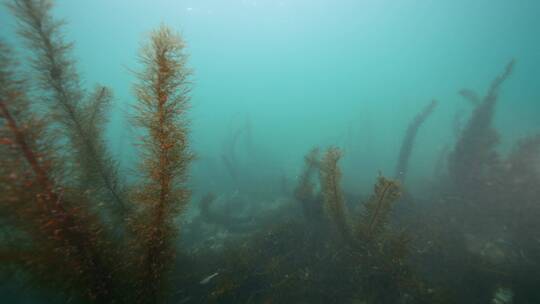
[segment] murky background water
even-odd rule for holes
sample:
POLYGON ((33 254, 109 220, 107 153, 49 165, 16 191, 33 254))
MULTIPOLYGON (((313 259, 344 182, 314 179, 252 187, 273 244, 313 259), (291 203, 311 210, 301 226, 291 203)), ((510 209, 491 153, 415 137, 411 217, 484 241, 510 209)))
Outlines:
MULTIPOLYGON (((469 212, 468 204, 487 206, 490 196, 477 189, 467 195, 451 185, 452 165, 451 158, 476 107, 459 93, 463 88, 474 90, 481 99, 511 59, 517 60, 512 73, 500 88, 492 125, 500 135, 500 142, 494 149, 503 160, 516 148, 519 140, 540 133, 540 18, 540 2, 491 0, 424 1, 232 0, 172 1, 114 0, 75 1, 57 0, 53 16, 67 20, 65 39, 75 42, 74 55, 85 87, 92 88, 95 83, 110 86, 114 92, 114 102, 106 135, 109 148, 127 181, 135 182, 137 132, 126 118, 133 112, 135 71, 139 69, 138 50, 153 28, 166 24, 178 31, 186 39, 190 66, 194 72, 190 114, 191 145, 198 158, 192 165, 189 182, 194 197, 186 215, 187 246, 209 246, 207 240, 235 233, 223 227, 195 233, 193 224, 199 215, 198 200, 207 193, 214 193, 216 200, 232 214, 253 216, 295 201, 293 191, 301 178, 304 155, 313 147, 338 146, 344 155, 339 164, 343 172, 342 188, 351 210, 357 210, 356 201, 367 200, 379 174, 393 178, 402 141, 412 120, 434 98, 439 104, 421 126, 414 141, 404 188, 408 204, 397 214, 406 214, 397 222, 420 230, 426 213, 446 218, 449 222, 437 221, 434 230, 446 231, 464 243, 463 251, 489 259, 504 255, 502 275, 487 287, 478 287, 479 293, 496 294, 497 287, 515 289, 509 282, 529 282, 537 278, 516 279, 511 269, 523 268, 540 269, 538 243, 524 249, 508 231, 522 219, 505 213, 469 212), (479 229, 471 222, 488 223, 479 229)), ((521 213, 536 214, 540 208, 540 198, 533 188, 540 185, 513 180, 514 189, 506 188, 505 178, 515 178, 507 171, 490 172, 486 180, 494 183, 509 208, 521 208, 521 213), (519 196, 521 187, 533 193, 522 200, 519 196)), ((14 19, 6 8, 0 8, 0 36, 12 45, 19 46, 14 19)), ((424 265, 420 266, 428 279, 450 290, 460 288, 435 275, 424 265)), ((540 230, 533 229, 518 233, 531 242, 538 241, 540 230)), ((531 303, 540 296, 531 291, 520 303, 531 303)), ((538 166, 539 154, 533 154, 528 167, 538 166)), ((264 301, 254 296, 251 301, 264 301)), ((505 163, 501 167, 518 165, 505 163)))

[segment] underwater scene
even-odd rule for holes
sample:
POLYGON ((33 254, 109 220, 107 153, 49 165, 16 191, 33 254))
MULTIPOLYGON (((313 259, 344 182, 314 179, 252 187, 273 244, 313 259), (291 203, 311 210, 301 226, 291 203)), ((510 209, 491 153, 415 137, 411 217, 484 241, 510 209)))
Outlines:
POLYGON ((413 304, 418 303, 540 304, 540 25, 538 0, 469 0, 355 0, 0 0, 0 303, 265 303, 413 304))

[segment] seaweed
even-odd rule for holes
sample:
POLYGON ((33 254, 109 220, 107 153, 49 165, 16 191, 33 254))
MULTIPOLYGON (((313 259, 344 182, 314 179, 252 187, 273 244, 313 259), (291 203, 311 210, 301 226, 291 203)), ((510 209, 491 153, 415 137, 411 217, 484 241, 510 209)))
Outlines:
POLYGON ((50 116, 60 134, 68 140, 69 146, 63 145, 64 149, 71 148, 70 152, 65 155, 71 158, 73 168, 72 172, 78 175, 78 186, 81 192, 87 191, 98 192, 91 196, 91 200, 99 202, 106 202, 113 212, 112 215, 118 217, 128 208, 123 188, 117 177, 116 164, 109 155, 104 145, 103 134, 103 126, 106 121, 106 113, 110 105, 111 95, 109 89, 99 86, 94 93, 86 97, 80 84, 74 61, 71 57, 72 43, 65 41, 62 35, 63 21, 56 20, 51 16, 52 2, 45 0, 14 0, 7 4, 19 22, 19 33, 33 53, 32 66, 37 76, 37 81, 41 90, 39 99, 50 109, 50 116))
POLYGON ((317 222, 321 220, 323 211, 322 204, 316 192, 316 188, 313 179, 313 175, 319 171, 320 162, 319 155, 319 148, 313 148, 304 158, 304 167, 300 176, 297 186, 295 187, 294 194, 295 199, 301 203, 304 217, 309 221, 317 222))
POLYGON ((476 107, 476 106, 480 105, 481 101, 481 99, 477 93, 474 90, 470 89, 463 89, 458 92, 463 98, 464 98, 469 101, 472 105, 476 107))
POLYGON ((27 270, 36 272, 42 277, 55 278, 54 283, 63 282, 67 291, 81 285, 85 295, 92 300, 105 303, 113 302, 116 285, 110 261, 114 256, 106 236, 101 231, 100 222, 86 206, 85 197, 79 195, 70 188, 58 184, 60 167, 54 156, 54 151, 46 142, 47 121, 38 117, 30 111, 30 102, 25 93, 26 86, 23 81, 17 79, 7 48, 1 45, 0 86, 0 112, 2 120, 2 135, 5 143, 9 143, 8 151, 2 150, 2 154, 13 153, 8 159, 3 158, 2 165, 17 160, 7 168, 11 171, 6 186, 8 192, 3 195, 1 201, 2 209, 16 216, 7 219, 11 227, 15 227, 25 241, 22 245, 12 247, 15 252, 22 249, 12 261, 27 270), (68 266, 71 272, 61 271, 60 265, 68 266), (54 166, 56 170, 49 170, 54 166))
MULTIPOLYGON (((406 198, 401 197, 416 134, 437 105, 434 100, 416 116, 405 131, 394 180, 380 175, 366 201, 361 193, 347 193, 342 189, 341 150, 332 146, 321 155, 315 148, 306 155, 293 194, 295 201, 286 198, 264 201, 243 194, 202 196, 198 211, 186 217, 191 194, 188 184, 188 170, 195 157, 190 145, 189 113, 192 72, 187 66, 186 44, 178 34, 163 26, 152 33, 140 56, 141 68, 135 90, 137 100, 134 124, 140 132, 138 177, 125 186, 103 139, 109 110, 114 100, 111 88, 99 85, 86 92, 79 81, 69 44, 62 37, 62 24, 51 17, 51 1, 39 0, 12 0, 10 6, 20 23, 21 33, 33 55, 31 71, 18 64, 8 47, 0 41, 0 280, 5 287, 20 284, 39 292, 45 291, 65 302, 132 303, 423 303, 493 301, 501 289, 514 291, 516 302, 538 302, 538 294, 533 285, 539 273, 540 246, 537 239, 540 189, 540 135, 530 136, 519 142, 507 156, 497 151, 498 134, 492 124, 499 89, 513 71, 513 60, 494 81, 483 99, 470 89, 459 92, 475 107, 470 120, 460 132, 447 164, 450 178, 439 176, 437 182, 449 189, 432 189, 405 215, 396 210, 406 198), (408 220, 407 230, 400 228, 408 220), (32 86, 37 78, 38 88, 32 86)), ((250 141, 250 125, 233 131, 223 153, 232 178, 241 178, 235 150, 243 135, 250 141)), ((248 192, 254 183, 241 183, 248 192)))
POLYGON ((331 146, 325 153, 320 163, 320 182, 322 191, 324 198, 324 205, 327 213, 339 232, 343 240, 350 242, 351 238, 351 234, 347 217, 347 212, 342 192, 340 187, 341 173, 338 163, 341 157, 341 153, 339 149, 331 146))
POLYGON ((140 59, 144 70, 138 74, 139 83, 134 87, 138 98, 136 122, 139 127, 147 133, 140 139, 141 155, 140 172, 144 175, 136 192, 138 209, 137 216, 133 218, 133 228, 143 251, 139 266, 141 271, 137 284, 137 303, 150 303, 161 302, 167 275, 174 264, 175 249, 174 244, 176 228, 173 220, 182 213, 189 199, 189 191, 186 186, 187 168, 194 156, 189 149, 186 113, 189 104, 190 80, 191 71, 186 65, 187 56, 185 52, 185 44, 181 37, 164 26, 152 33, 150 43, 142 49, 140 59))
POLYGON ((369 240, 375 238, 387 228, 390 213, 395 202, 401 195, 399 183, 379 176, 377 183, 375 184, 372 197, 364 204, 364 210, 360 216, 360 220, 356 228, 356 231, 360 239, 365 240, 369 240))
POLYGON ((252 128, 250 120, 246 118, 245 124, 234 128, 232 122, 229 126, 229 134, 227 138, 223 144, 223 151, 221 155, 221 159, 224 165, 227 172, 233 180, 235 184, 235 188, 239 186, 239 164, 237 152, 238 148, 238 144, 242 136, 244 137, 246 148, 251 152, 253 144, 252 141, 252 128))
POLYGON ((442 177, 439 182, 448 188, 435 190, 429 200, 440 204, 431 204, 428 200, 423 207, 432 209, 420 221, 423 225, 416 228, 416 233, 423 236, 424 248, 417 264, 425 268, 433 280, 445 285, 455 302, 462 302, 474 298, 484 302, 493 301, 500 286, 510 286, 519 302, 536 302, 539 296, 530 288, 531 277, 539 273, 538 260, 540 256, 540 247, 535 239, 540 211, 538 203, 540 179, 538 164, 540 157, 540 140, 538 135, 530 136, 520 141, 505 155, 498 150, 499 134, 492 124, 501 86, 511 74, 515 63, 512 59, 501 74, 493 80, 487 94, 481 99, 471 90, 463 90, 459 93, 471 102, 475 107, 469 120, 460 133, 454 148, 448 160, 449 179, 442 177), (450 267, 453 271, 445 274, 440 271, 450 267), (431 226, 434 231, 424 231, 431 226))
POLYGON ((358 218, 358 222, 353 225, 351 222, 349 212, 346 207, 340 186, 341 172, 338 166, 338 162, 341 156, 339 149, 333 147, 328 149, 320 163, 321 191, 323 193, 326 212, 344 239, 352 246, 377 238, 384 230, 388 228, 389 216, 394 204, 401 196, 401 187, 398 182, 379 176, 378 180, 374 187, 372 196, 368 201, 362 204, 363 210, 358 218))
POLYGON ((221 268, 217 281, 209 291, 210 297, 201 297, 201 301, 221 303, 238 302, 304 302, 317 303, 359 301, 370 303, 395 303, 401 301, 416 303, 431 303, 437 293, 433 290, 428 291, 427 285, 412 272, 406 260, 411 251, 409 235, 403 231, 392 229, 388 219, 392 208, 400 193, 399 183, 380 177, 375 187, 373 197, 364 205, 365 211, 358 215, 345 209, 340 187, 340 172, 338 161, 341 155, 337 148, 331 147, 319 162, 316 148, 307 154, 297 189, 297 199, 301 203, 307 198, 313 203, 323 204, 328 219, 313 217, 302 208, 306 221, 278 220, 258 231, 225 247, 223 262, 209 259, 221 268), (313 184, 310 177, 316 168, 320 168, 320 190, 313 184), (347 218, 358 218, 359 222, 354 225, 347 218), (324 198, 318 199, 317 190, 321 191, 324 198))
POLYGON ((540 257, 540 245, 534 238, 535 233, 540 227, 537 220, 540 215, 540 206, 537 201, 540 196, 540 135, 534 135, 522 139, 504 161, 501 183, 500 192, 496 194, 502 205, 502 213, 508 215, 502 219, 512 234, 516 244, 523 253, 536 259, 540 257))
POLYGON ((401 145, 398 161, 396 168, 395 178, 399 180, 403 183, 405 181, 408 171, 408 167, 409 161, 413 148, 415 139, 417 135, 419 129, 426 120, 434 111, 437 105, 437 101, 434 100, 426 106, 421 112, 416 115, 414 119, 409 125, 407 129, 401 145))
MULTIPOLYGON (((520 140, 510 155, 506 158, 504 167, 507 169, 509 180, 518 184, 533 181, 533 182, 538 181, 539 174, 540 154, 540 135, 533 135, 520 140), (519 174, 519 178, 515 176, 519 174)), ((520 185, 516 185, 517 188, 524 188, 520 185)))
POLYGON ((476 107, 457 141, 454 148, 449 157, 448 169, 450 177, 450 181, 454 188, 453 192, 466 196, 473 197, 475 192, 485 192, 486 190, 478 190, 489 188, 490 184, 486 180, 486 176, 490 175, 489 171, 498 165, 500 161, 499 156, 495 148, 499 141, 499 135, 492 125, 500 87, 508 78, 511 74, 515 63, 512 59, 506 66, 502 74, 495 78, 492 82, 487 93, 482 100, 476 107))
POLYGON ((128 204, 125 188, 119 181, 114 160, 109 155, 102 137, 112 99, 112 91, 99 85, 87 97, 80 85, 74 63, 69 54, 72 45, 63 41, 60 30, 62 24, 51 17, 52 2, 36 0, 14 0, 8 4, 20 25, 20 32, 34 55, 32 76, 37 75, 38 91, 30 91, 30 81, 18 76, 18 68, 7 47, 0 42, 0 176, 2 195, 0 199, 1 221, 13 237, 0 239, 3 269, 14 264, 16 272, 23 272, 39 286, 47 286, 62 293, 68 299, 106 303, 134 302, 151 303, 163 302, 168 295, 166 289, 169 271, 174 267, 176 225, 173 220, 184 210, 189 198, 186 180, 188 165, 194 157, 189 148, 187 111, 189 100, 191 70, 186 67, 185 44, 180 37, 165 27, 153 32, 149 46, 142 51, 141 58, 144 69, 140 74, 136 92, 139 100, 135 122, 145 134, 141 139, 141 177, 128 204), (137 294, 125 294, 129 287, 137 288, 137 294))

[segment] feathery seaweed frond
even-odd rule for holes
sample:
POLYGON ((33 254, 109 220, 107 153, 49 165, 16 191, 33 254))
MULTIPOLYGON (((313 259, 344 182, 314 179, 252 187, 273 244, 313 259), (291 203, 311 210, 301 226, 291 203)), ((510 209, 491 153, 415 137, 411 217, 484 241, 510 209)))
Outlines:
POLYGON ((189 101, 190 83, 189 78, 192 72, 186 67, 187 56, 185 52, 185 45, 181 37, 164 26, 152 34, 150 43, 142 50, 141 59, 144 69, 138 76, 139 82, 135 88, 138 99, 136 122, 147 134, 141 139, 142 157, 141 170, 144 178, 138 192, 138 202, 141 207, 140 218, 135 221, 135 231, 139 236, 144 253, 141 259, 142 274, 139 280, 138 301, 142 303, 157 303, 162 296, 166 280, 166 274, 171 268, 174 258, 174 239, 176 228, 173 222, 177 215, 181 213, 189 200, 189 192, 186 187, 187 168, 193 157, 188 145, 188 131, 186 113, 189 101))
POLYGON ((85 189, 95 190, 92 196, 95 201, 104 202, 116 202, 113 206, 112 211, 115 212, 112 217, 120 218, 124 217, 126 211, 129 211, 130 206, 126 204, 126 192, 118 176, 117 170, 118 166, 116 161, 109 155, 105 142, 102 138, 105 126, 108 122, 108 118, 107 113, 111 105, 113 96, 109 88, 102 86, 97 86, 84 105, 81 124, 87 135, 85 146, 89 148, 79 150, 79 156, 86 161, 80 161, 81 170, 79 183, 81 188, 85 189))
MULTIPOLYGON (((0 125, 1 144, 0 148, 1 154, 0 160, 2 169, 6 171, 4 176, 11 176, 11 181, 15 181, 22 177, 27 175, 29 170, 33 170, 38 176, 48 175, 47 179, 60 179, 61 173, 53 171, 53 162, 50 157, 54 154, 51 144, 52 140, 45 140, 46 135, 47 121, 37 116, 30 111, 30 104, 24 92, 28 90, 26 81, 17 76, 17 67, 7 46, 0 42, 0 116, 4 123, 0 125), (38 167, 37 160, 47 155, 48 160, 38 167), (20 159, 21 153, 28 161, 12 161, 16 159, 20 159)), ((1 199, 8 199, 11 197, 6 193, 1 199)), ((7 181, 6 185, 11 184, 7 181)))
POLYGON ((433 112, 437 106, 437 102, 438 101, 434 100, 429 104, 416 116, 407 129, 406 134, 403 140, 401 147, 397 165, 395 177, 403 183, 405 181, 408 171, 408 165, 410 157, 413 147, 416 136, 420 127, 433 112))
POLYGON ((74 170, 80 174, 78 182, 81 192, 89 190, 100 193, 95 198, 112 198, 111 202, 113 209, 124 211, 126 206, 125 200, 119 187, 114 163, 105 148, 102 131, 102 127, 97 125, 106 121, 96 120, 94 114, 104 115, 108 107, 110 96, 107 90, 99 90, 85 105, 84 94, 80 84, 74 61, 70 55, 73 45, 63 39, 61 30, 64 22, 56 20, 51 16, 52 2, 47 0, 13 0, 8 5, 20 23, 19 33, 24 39, 34 54, 33 61, 33 68, 37 72, 39 85, 45 94, 41 94, 44 104, 57 124, 56 129, 67 137, 75 156, 73 160, 75 167, 79 166, 84 170, 74 170))
POLYGON ((5 187, 8 192, 3 194, 0 201, 2 210, 10 210, 7 214, 16 215, 7 221, 16 231, 25 235, 31 240, 32 250, 23 250, 27 252, 10 262, 20 262, 19 266, 38 273, 37 277, 56 277, 47 284, 60 283, 64 285, 64 290, 82 290, 83 295, 92 300, 105 303, 113 302, 114 285, 111 268, 107 260, 112 258, 106 249, 101 250, 104 240, 97 221, 79 200, 74 200, 75 194, 58 184, 52 167, 60 167, 54 160, 54 151, 49 148, 45 139, 48 124, 31 112, 23 81, 18 81, 6 47, 0 46, 0 116, 2 120, 0 132, 4 142, 9 145, 8 150, 1 149, 2 156, 10 152, 9 158, 0 160, 1 165, 6 164, 11 171, 5 187), (73 273, 78 273, 77 277, 73 277, 73 273))
POLYGON ((362 240, 370 240, 386 228, 386 227, 393 204, 398 200, 401 194, 399 184, 395 181, 387 179, 383 176, 379 176, 378 180, 374 187, 374 192, 370 199, 364 205, 364 210, 362 214, 356 230, 362 240))
POLYGON ((304 158, 304 167, 299 179, 299 181, 294 191, 294 196, 302 205, 304 216, 308 219, 317 219, 322 213, 322 206, 317 198, 315 186, 313 180, 313 175, 317 173, 320 166, 319 148, 313 148, 304 158))
POLYGON ((499 91, 500 87, 511 74, 515 63, 512 59, 507 65, 503 73, 494 79, 486 95, 474 110, 470 119, 461 134, 449 159, 449 171, 451 179, 458 192, 467 194, 472 191, 477 192, 484 187, 482 179, 490 169, 499 162, 499 157, 495 148, 499 140, 498 132, 493 128, 492 123, 499 91))
POLYGON ((341 175, 341 171, 338 166, 338 162, 341 157, 341 152, 338 148, 332 147, 327 150, 320 163, 320 182, 325 204, 325 208, 330 218, 334 223, 345 241, 350 241, 351 237, 347 219, 344 201, 340 186, 341 175))

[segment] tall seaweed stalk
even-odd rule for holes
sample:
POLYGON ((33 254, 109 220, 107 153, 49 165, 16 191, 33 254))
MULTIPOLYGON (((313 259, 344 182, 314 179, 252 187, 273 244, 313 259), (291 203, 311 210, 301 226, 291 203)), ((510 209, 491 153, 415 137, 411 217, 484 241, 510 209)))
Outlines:
MULTIPOLYGON (((486 182, 485 177, 489 175, 489 171, 499 163, 499 157, 495 149, 499 141, 499 136, 497 131, 493 128, 492 123, 496 107, 500 87, 508 78, 511 74, 515 63, 512 59, 506 66, 502 74, 495 78, 491 84, 486 95, 473 111, 472 115, 464 129, 462 130, 454 149, 449 158, 449 171, 451 182, 456 193, 469 196, 478 193, 486 192, 480 190, 489 187, 489 182, 486 182)), ((469 93, 465 96, 477 96, 473 93, 469 93)), ((472 92, 469 90, 463 90, 460 92, 468 92, 472 92)), ((475 97, 468 97, 468 99, 478 99, 475 97)))
POLYGON ((418 131, 421 126, 433 112, 437 106, 437 102, 438 101, 434 100, 424 108, 414 119, 409 125, 407 129, 406 133, 401 146, 397 164, 395 176, 399 181, 403 183, 407 177, 409 160, 414 146, 414 142, 416 138, 418 131))
POLYGON ((185 184, 188 166, 193 157, 188 145, 188 129, 186 115, 189 101, 190 83, 189 79, 191 72, 186 66, 187 56, 185 52, 185 45, 181 37, 164 26, 151 34, 150 43, 142 50, 140 60, 145 69, 138 74, 139 82, 135 88, 138 99, 136 122, 146 134, 141 138, 142 160, 140 167, 144 177, 137 191, 137 202, 140 207, 139 217, 134 220, 134 227, 143 251, 140 261, 141 272, 138 281, 138 303, 156 303, 163 299, 163 293, 167 280, 167 274, 173 264, 175 255, 175 233, 177 229, 174 220, 182 211, 188 202, 189 194, 185 184))
POLYGON ((69 143, 72 153, 65 153, 69 156, 73 154, 73 172, 78 175, 77 183, 81 192, 87 191, 92 192, 91 199, 98 202, 107 202, 116 217, 121 219, 127 207, 123 189, 117 177, 116 164, 106 150, 103 135, 103 127, 105 123, 112 96, 110 90, 104 87, 98 86, 93 94, 86 97, 80 84, 74 61, 71 57, 72 43, 66 42, 62 35, 63 21, 54 20, 51 13, 52 5, 51 1, 45 0, 14 0, 9 2, 8 6, 19 21, 19 33, 33 53, 32 66, 38 76, 38 82, 42 91, 40 95, 44 107, 48 109, 60 134, 65 135, 69 143))
POLYGON ((348 221, 346 208, 340 184, 341 180, 341 171, 338 165, 338 162, 341 157, 341 151, 337 148, 331 147, 325 153, 320 163, 320 182, 322 191, 324 198, 325 208, 330 218, 335 224, 337 229, 345 241, 351 242, 351 234, 348 221))
POLYGON ((317 174, 320 166, 319 152, 319 148, 314 148, 304 157, 304 167, 299 179, 298 183, 294 191, 294 195, 297 201, 301 203, 304 216, 309 221, 316 221, 321 219, 322 213, 322 205, 316 192, 316 186, 313 181, 313 175, 317 174))
POLYGON ((28 97, 25 93, 28 88, 25 83, 16 76, 15 67, 6 47, 0 43, 0 132, 4 146, 0 150, 0 163, 9 177, 3 187, 5 191, 0 199, 2 220, 9 216, 8 225, 29 241, 22 244, 11 244, 14 258, 9 261, 39 277, 47 285, 61 284, 65 291, 81 290, 88 299, 102 303, 114 302, 116 287, 111 261, 114 257, 114 251, 110 250, 99 221, 86 206, 84 198, 75 191, 58 183, 62 174, 61 167, 55 156, 55 150, 50 144, 53 140, 47 136, 48 121, 34 114, 28 97))

